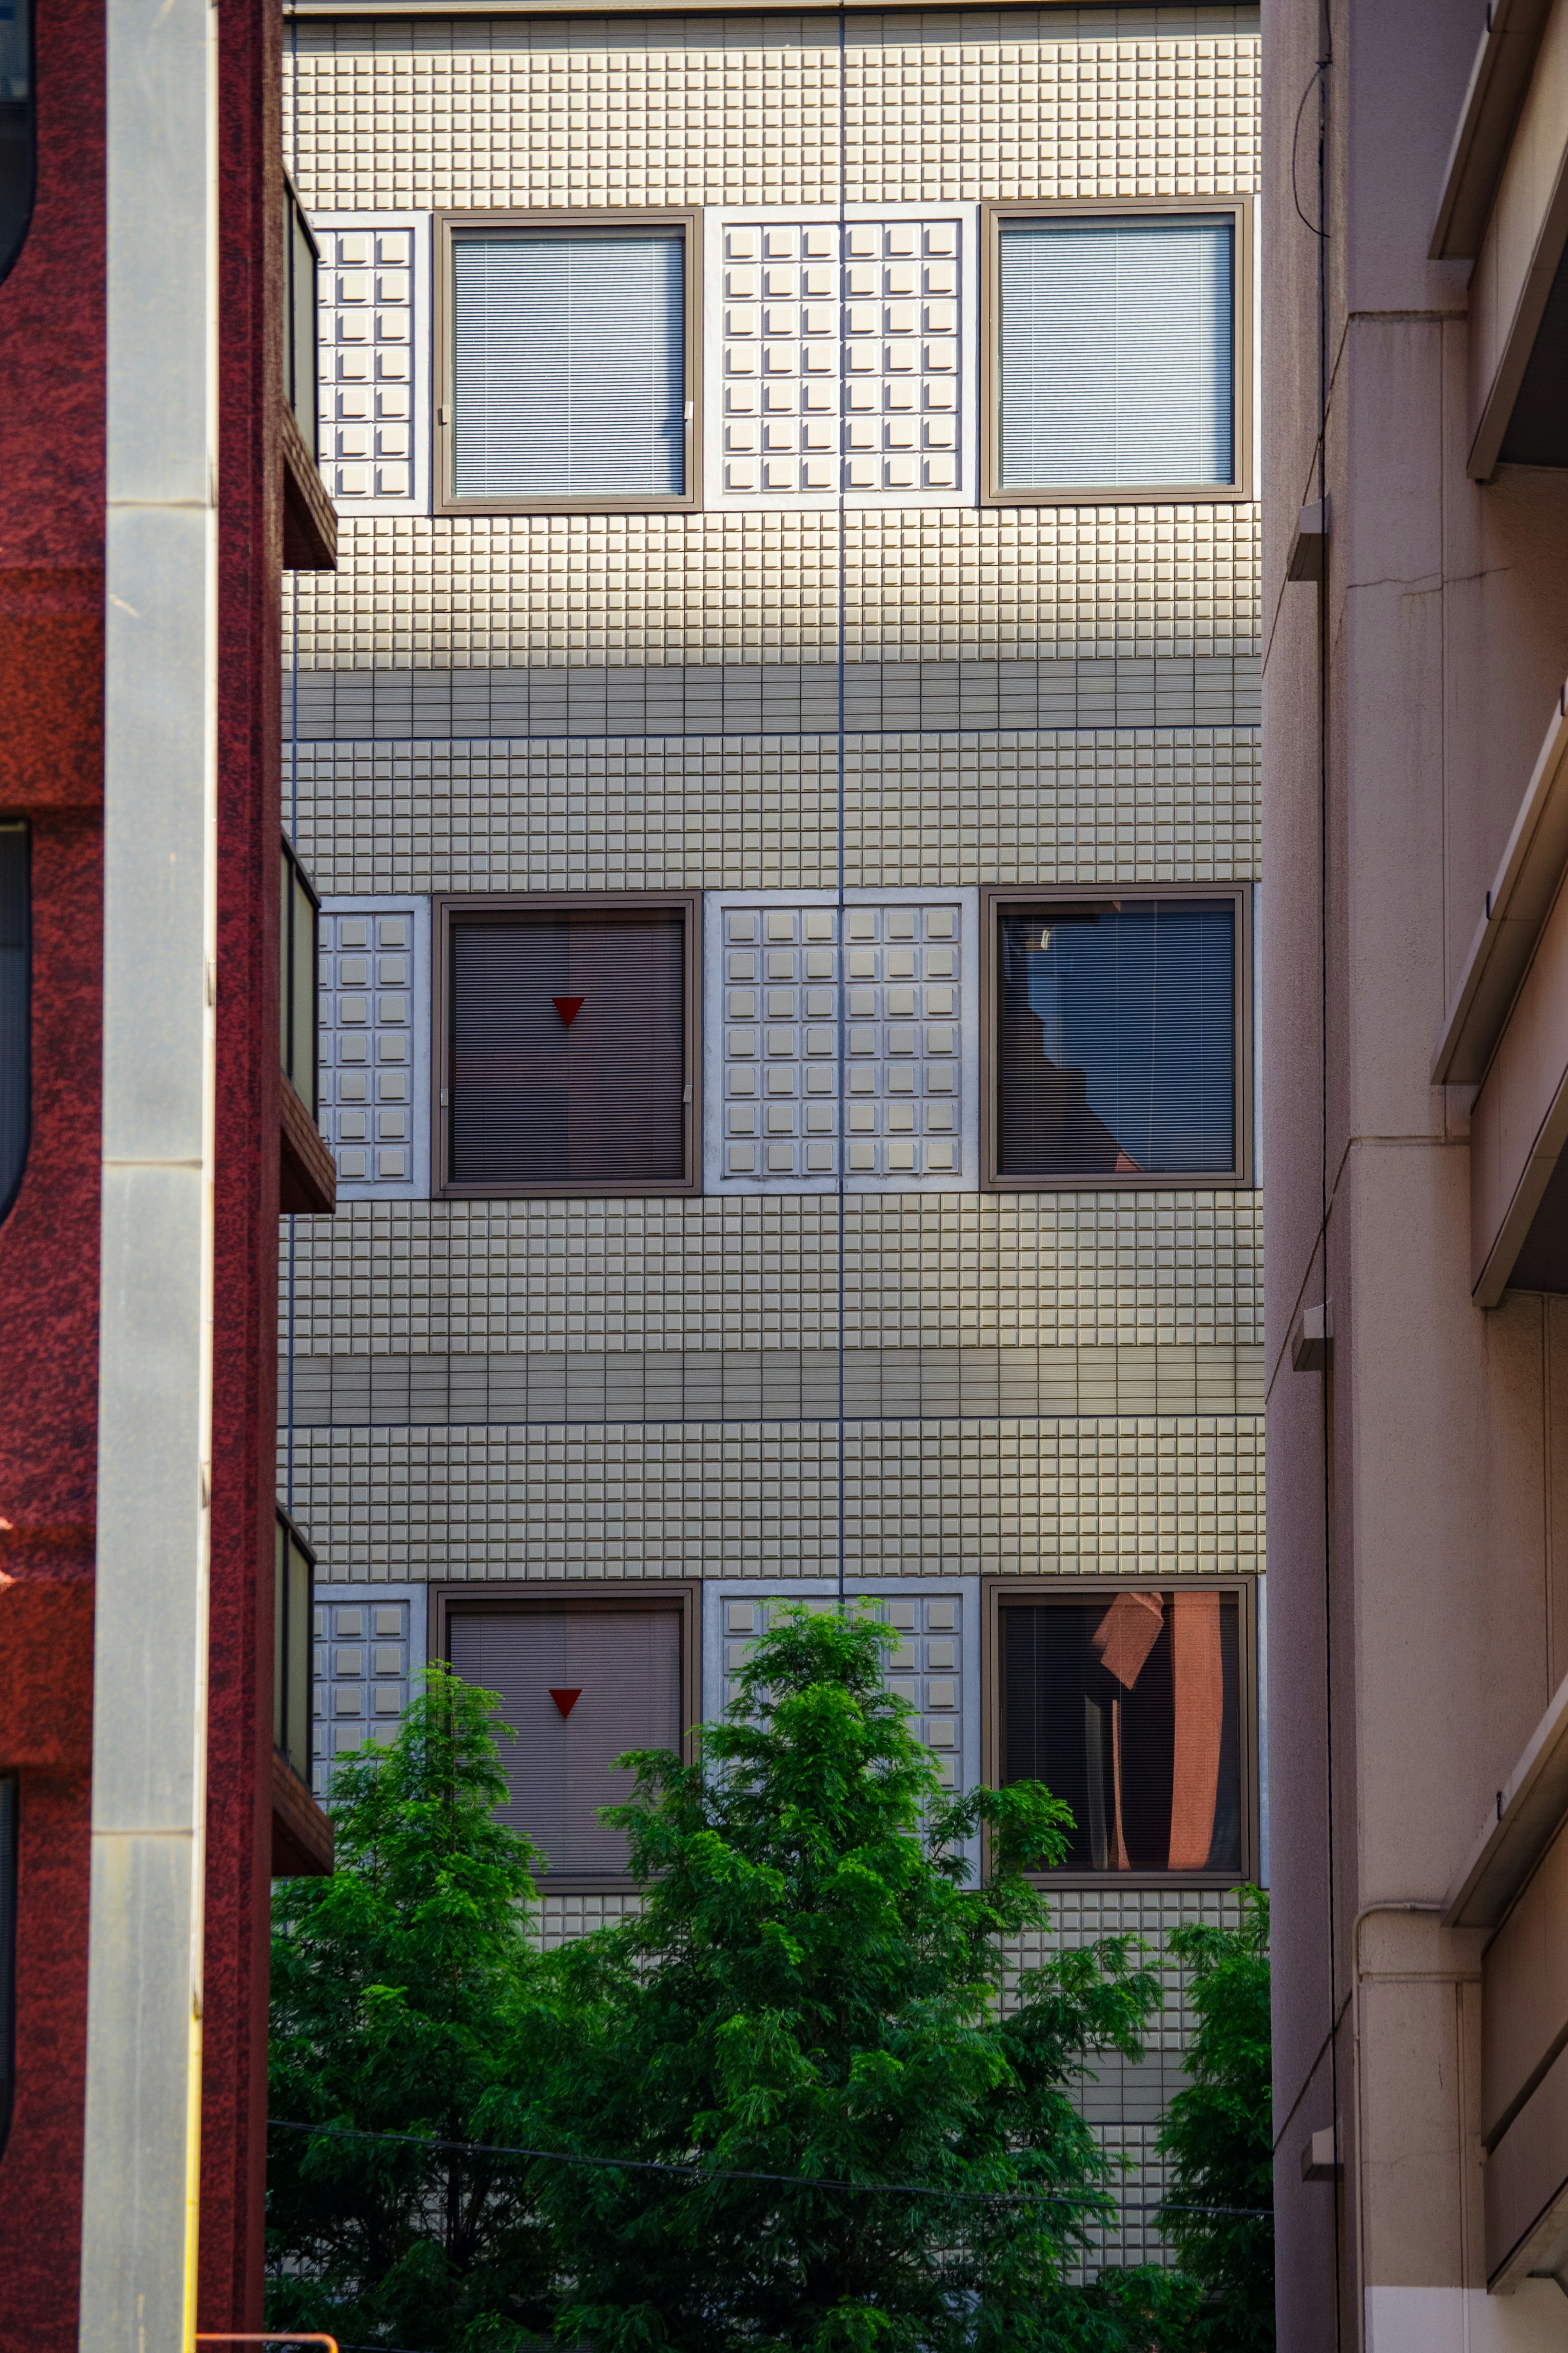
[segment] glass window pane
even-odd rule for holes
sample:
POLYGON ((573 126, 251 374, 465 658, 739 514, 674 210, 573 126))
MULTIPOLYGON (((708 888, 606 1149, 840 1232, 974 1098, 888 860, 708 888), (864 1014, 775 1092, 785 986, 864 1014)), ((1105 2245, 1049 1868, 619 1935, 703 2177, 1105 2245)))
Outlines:
POLYGON ((310 456, 317 456, 317 356, 318 300, 316 256, 301 212, 290 189, 286 199, 289 246, 289 296, 288 396, 310 456))
POLYGON ((286 1752, 293 1771, 309 1785, 310 1768, 312 1614, 312 1572, 309 1555, 298 1542, 290 1538, 288 1545, 288 1593, 287 1603, 288 1654, 286 1752))
POLYGON ((0 1218, 9 1210, 19 1188, 27 1155, 30 1123, 30 902, 28 832, 25 824, 0 823, 0 1218))
POLYGON ((464 922, 454 927, 452 957, 451 1174, 456 1184, 550 1185, 680 1182, 685 1175, 684 916, 677 910, 626 917, 562 912, 506 923, 464 922))
POLYGON ((632 499, 682 496, 685 489, 685 241, 682 233, 626 230, 569 236, 543 234, 458 238, 455 247, 454 413, 455 494, 459 497, 632 499))
POLYGON ((1235 903, 1214 902, 1143 901, 1104 909, 1047 906, 1034 913, 1005 911, 1000 922, 998 1174, 1082 1178, 1142 1173, 1229 1173, 1235 1167, 1235 903))
POLYGON ((1237 1599, 1216 1592, 1168 1590, 1101 1594, 1079 1603, 1005 1605, 1002 1611, 1003 1782, 1037 1778, 1071 1809, 1075 1828, 1062 1868, 1079 1871, 1226 1870, 1241 1868, 1240 1622, 1237 1599))
POLYGON ((500 1718, 519 1736, 498 1744, 512 1795, 497 1818, 531 1837, 543 1849, 551 1872, 586 1874, 624 1872, 627 1862, 624 1835, 597 1822, 595 1810, 630 1799, 632 1776, 614 1768, 616 1757, 634 1747, 679 1748, 682 1731, 679 1617, 676 1609, 630 1607, 593 1609, 546 1609, 489 1613, 462 1609, 451 1622, 450 1662, 463 1680, 500 1695, 500 1718))
POLYGON ((35 182, 35 114, 32 62, 32 0, 0 0, 0 279, 7 273, 23 248, 33 207, 35 182))
POLYGON ((316 1108, 317 970, 317 929, 315 911, 309 893, 297 874, 291 879, 294 904, 292 943, 293 971, 290 1001, 292 1033, 289 1048, 289 1076, 301 1099, 314 1114, 316 1108))
POLYGON ((1084 219, 1006 224, 1000 230, 1000 485, 1005 489, 1220 484, 1234 480, 1234 224, 1227 219, 1084 219))

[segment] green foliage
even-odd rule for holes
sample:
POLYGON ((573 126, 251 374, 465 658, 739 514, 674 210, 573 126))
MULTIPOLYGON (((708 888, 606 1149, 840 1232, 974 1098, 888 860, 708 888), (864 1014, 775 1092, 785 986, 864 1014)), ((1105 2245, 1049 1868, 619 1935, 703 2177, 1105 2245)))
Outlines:
MULTIPOLYGON (((1171 2204, 1268 2210, 1272 2202, 1272 2126, 1268 1894, 1258 1888, 1242 1888, 1242 1920, 1235 1930, 1192 1923, 1173 1933, 1167 1948, 1192 1968, 1189 2000, 1200 2021, 1184 2055, 1191 2084, 1173 2100, 1157 2145, 1171 2159, 1171 2204)), ((1184 2272, 1205 2292, 1189 2342, 1203 2353, 1266 2353, 1275 2341, 1273 2227, 1271 2220, 1168 2211, 1160 2225, 1177 2251, 1184 2272)))
POLYGON ((605 1816, 626 1831, 645 1905, 640 1917, 563 1949, 541 1968, 519 2035, 512 2091, 493 2090, 483 2109, 494 2138, 589 2155, 808 2178, 812 2185, 537 2164, 529 2184, 552 2236, 560 2274, 557 2337, 612 2353, 1024 2353, 1037 2348, 1125 2348, 1130 2339, 1107 2301, 1062 2285, 1111 2175, 1070 2096, 1086 2052, 1113 2048, 1134 2057, 1159 1989, 1123 1938, 1062 1954, 1013 1981, 1005 2015, 1003 1942, 1047 1926, 1047 1905, 1023 1876, 1024 1860, 1061 1854, 1066 1810, 1037 1783, 951 1799, 880 1677, 881 1631, 866 1619, 786 1613, 758 1645, 727 1723, 705 1728, 700 1767, 655 1751, 634 1756, 635 1796, 605 1816), (970 1889, 953 1850, 984 1824, 991 1843, 988 1883, 970 1889), (948 2195, 852 2194, 829 2184, 927 2184, 948 2195))
MULTIPOLYGON (((394 1744, 338 1760, 331 1791, 337 1864, 332 1877, 279 1883, 273 1942, 270 2115, 313 2125, 471 2140, 484 2104, 508 2078, 533 1957, 529 1942, 532 1850, 493 1818, 507 1791, 489 1721, 495 1702, 437 1667, 428 1672, 394 1744)), ((436 2353, 464 2346, 512 2346, 548 2327, 547 2256, 515 2162, 274 2130, 269 2146, 268 2327, 327 2328, 347 2343, 380 2342, 436 2353)))

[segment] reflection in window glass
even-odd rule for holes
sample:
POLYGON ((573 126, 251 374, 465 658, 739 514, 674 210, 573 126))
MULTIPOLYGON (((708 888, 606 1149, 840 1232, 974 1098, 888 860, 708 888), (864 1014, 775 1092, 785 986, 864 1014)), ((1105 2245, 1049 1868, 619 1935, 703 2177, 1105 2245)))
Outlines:
POLYGON ((679 232, 628 231, 458 237, 454 248, 454 492, 458 498, 640 499, 680 497, 685 491, 685 239, 679 232))
POLYGON ((1230 219, 1073 218, 1006 224, 1000 229, 1000 486, 1004 489, 1226 484, 1234 480, 1234 225, 1230 219))
POLYGON ((1128 1591, 1066 1604, 1005 1606, 1002 1612, 1003 1781, 1037 1778, 1069 1807, 1076 1824, 1063 1868, 1084 1872, 1241 1869, 1240 1631, 1238 1599, 1215 1591, 1128 1591))
POLYGON ((23 822, 0 819, 0 1218, 9 1210, 19 1187, 27 1155, 30 1119, 30 950, 28 832, 23 822))
POLYGON ((1235 903, 1226 899, 1204 902, 1140 901, 1100 907, 1068 905, 1003 913, 1000 925, 999 1176, 1094 1178, 1117 1175, 1231 1173, 1236 1164, 1235 903))
POLYGON ((33 204, 35 178, 35 135, 31 49, 32 37, 32 0, 0 0, 0 279, 9 271, 25 240, 33 204))

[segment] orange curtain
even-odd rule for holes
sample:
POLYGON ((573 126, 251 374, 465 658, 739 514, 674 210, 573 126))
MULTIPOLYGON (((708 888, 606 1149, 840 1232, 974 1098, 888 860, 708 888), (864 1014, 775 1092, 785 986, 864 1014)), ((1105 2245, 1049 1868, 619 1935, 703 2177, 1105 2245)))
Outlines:
MULTIPOLYGON (((1128 1591, 1116 1597, 1094 1634, 1091 1644, 1100 1663, 1128 1692, 1133 1689, 1163 1626, 1163 1606, 1160 1595, 1128 1591)), ((1131 1867, 1124 1833, 1122 1790, 1122 1705, 1120 1697, 1110 1702, 1112 1763, 1113 1816, 1108 1861, 1111 1868, 1124 1872, 1131 1867)))
POLYGON ((1218 1787, 1224 1700, 1220 1594, 1212 1592, 1179 1593, 1171 1598, 1172 1656, 1174 1728, 1169 1868, 1203 1869, 1207 1863, 1213 1841, 1218 1787))

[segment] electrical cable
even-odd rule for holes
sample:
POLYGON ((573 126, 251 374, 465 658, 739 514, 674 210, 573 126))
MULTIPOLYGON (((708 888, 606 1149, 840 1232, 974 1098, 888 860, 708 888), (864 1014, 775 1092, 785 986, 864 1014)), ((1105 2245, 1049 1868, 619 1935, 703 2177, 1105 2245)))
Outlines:
MULTIPOLYGON (((929 2197, 951 2202, 1068 2206, 1106 2216, 1111 2203, 1109 2192, 1073 2196, 1028 2190, 1010 2191, 950 2190, 929 2185, 904 2183, 871 2183, 754 2170, 714 2168, 698 2162, 608 2158, 512 2146, 442 2139, 424 2136, 321 2126, 268 2117, 268 2128, 305 2133, 316 2137, 412 2145, 427 2150, 489 2157, 509 2157, 618 2171, 631 2170, 694 2177, 702 2181, 750 2181, 843 2193, 929 2197)), ((1121 2208, 1122 2212, 1156 2211, 1264 2218, 1272 2215, 1272 2208, 1184 2205, 1156 2201, 1121 2208)))

